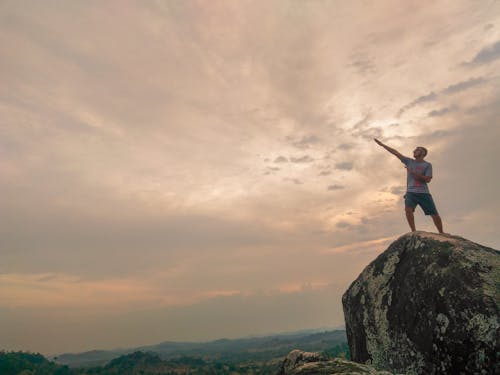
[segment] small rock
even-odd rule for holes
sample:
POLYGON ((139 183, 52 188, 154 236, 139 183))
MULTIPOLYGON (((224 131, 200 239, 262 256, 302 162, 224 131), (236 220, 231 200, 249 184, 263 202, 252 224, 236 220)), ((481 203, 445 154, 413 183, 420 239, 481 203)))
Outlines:
POLYGON ((298 350, 291 351, 283 362, 280 371, 278 375, 351 375, 359 375, 363 374, 378 375, 392 375, 392 373, 385 371, 377 371, 374 367, 353 362, 340 358, 335 358, 333 359, 327 358, 319 353, 311 352, 306 352, 298 350))

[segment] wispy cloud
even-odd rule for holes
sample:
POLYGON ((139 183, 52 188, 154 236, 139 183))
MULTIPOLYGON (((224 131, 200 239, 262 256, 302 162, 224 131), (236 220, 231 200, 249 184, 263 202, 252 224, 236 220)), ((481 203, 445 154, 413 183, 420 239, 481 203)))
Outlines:
MULTIPOLYGON (((478 77, 476 78, 471 78, 465 81, 461 81, 457 83, 451 85, 439 91, 438 93, 434 92, 420 97, 416 99, 410 103, 402 107, 399 111, 397 115, 399 117, 405 112, 417 106, 431 102, 436 102, 440 96, 446 95, 450 95, 458 93, 487 83, 486 79, 482 77, 478 77)), ((438 116, 443 114, 447 112, 444 112, 441 114, 438 112, 432 112, 428 114, 432 117, 433 116, 438 116)))
POLYGON ((353 169, 353 162, 340 162, 335 164, 335 169, 349 171, 353 169))
POLYGON ((481 49, 478 53, 470 62, 470 64, 475 65, 479 65, 488 64, 500 58, 500 41, 498 41, 493 44, 485 47, 481 49))
POLYGON ((438 117, 443 116, 447 114, 452 111, 452 109, 447 107, 437 110, 434 110, 428 113, 428 116, 431 117, 438 117))
POLYGON ((303 149, 309 148, 320 142, 320 140, 317 136, 313 135, 309 135, 311 136, 306 136, 302 138, 298 141, 294 142, 293 145, 298 148, 303 149))
POLYGON ((357 252, 370 251, 379 251, 380 249, 384 249, 393 241, 398 237, 396 236, 390 236, 383 238, 356 243, 343 246, 340 246, 324 250, 324 252, 329 253, 357 252))
POLYGON ((328 186, 328 190, 331 191, 341 190, 345 188, 346 187, 341 185, 335 184, 328 186))
POLYGON ((288 159, 286 157, 282 156, 278 156, 274 161, 274 163, 287 163, 288 161, 288 159))
POLYGON ((292 157, 290 158, 290 162, 295 163, 310 163, 314 161, 315 159, 308 155, 303 155, 305 156, 297 157, 292 157))
POLYGON ((435 92, 431 92, 431 93, 419 97, 411 102, 400 109, 397 115, 399 117, 405 112, 414 107, 423 103, 432 102, 436 100, 438 96, 435 92))
POLYGON ((476 86, 478 86, 486 82, 486 81, 483 77, 479 77, 477 78, 470 78, 469 80, 460 82, 449 86, 440 92, 443 94, 452 94, 460 92, 476 86))

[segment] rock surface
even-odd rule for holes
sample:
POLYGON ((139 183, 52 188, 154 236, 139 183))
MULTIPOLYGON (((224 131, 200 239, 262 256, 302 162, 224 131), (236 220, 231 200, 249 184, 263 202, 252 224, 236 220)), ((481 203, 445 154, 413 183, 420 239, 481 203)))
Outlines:
POLYGON ((499 318, 500 304, 500 252, 477 244, 457 236, 441 235, 422 232, 403 235, 370 264, 351 285, 342 298, 351 357, 353 361, 372 364, 375 368, 408 374, 500 374, 499 358, 500 330, 499 318))
POLYGON ((349 375, 362 374, 385 375, 391 375, 391 373, 384 371, 376 371, 373 367, 353 362, 340 358, 330 359, 323 356, 319 353, 307 352, 296 350, 290 352, 283 362, 280 370, 279 375, 330 375, 339 374, 349 375))

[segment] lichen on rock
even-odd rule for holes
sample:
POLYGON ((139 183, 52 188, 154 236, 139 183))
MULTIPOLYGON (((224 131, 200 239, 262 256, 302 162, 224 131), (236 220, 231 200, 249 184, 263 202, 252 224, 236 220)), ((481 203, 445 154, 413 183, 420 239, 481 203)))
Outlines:
POLYGON ((347 334, 352 358, 355 362, 370 363, 377 368, 402 373, 427 374, 491 374, 500 373, 498 351, 500 328, 499 320, 500 302, 500 252, 456 236, 418 232, 402 236, 394 242, 360 274, 343 296, 343 303, 347 334))

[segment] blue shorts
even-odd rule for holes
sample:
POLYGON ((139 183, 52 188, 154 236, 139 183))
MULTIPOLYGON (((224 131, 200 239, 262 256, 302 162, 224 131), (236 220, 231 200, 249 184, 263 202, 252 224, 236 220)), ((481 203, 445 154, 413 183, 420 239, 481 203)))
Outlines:
POLYGON ((405 207, 410 207, 414 210, 417 205, 420 205, 426 215, 438 215, 436 207, 431 194, 427 193, 419 193, 407 192, 404 197, 405 199, 405 207))

